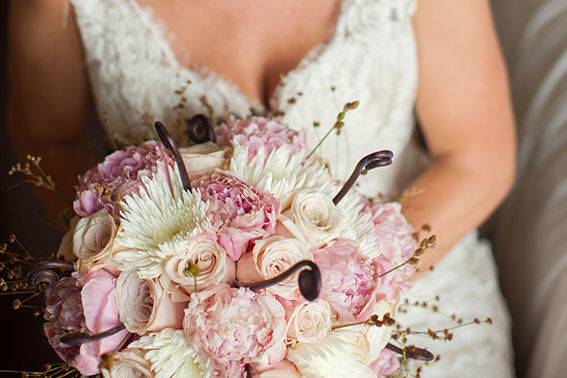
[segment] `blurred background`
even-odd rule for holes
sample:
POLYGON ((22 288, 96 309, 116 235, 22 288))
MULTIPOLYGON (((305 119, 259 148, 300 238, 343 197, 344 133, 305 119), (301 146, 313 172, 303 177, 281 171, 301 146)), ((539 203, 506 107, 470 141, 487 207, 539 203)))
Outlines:
MULTIPOLYGON (((519 377, 565 377, 562 364, 567 358, 567 0, 494 0, 493 7, 497 26, 508 64, 518 128, 519 142, 518 176, 516 185, 510 197, 483 228, 484 234, 492 242, 499 267, 501 284, 512 314, 517 371, 519 377)), ((7 1, 1 1, 0 7, 0 241, 5 241, 12 232, 32 253, 45 255, 55 252, 62 234, 45 220, 28 186, 11 187, 19 180, 6 174, 14 163, 5 131, 7 87, 6 52, 7 1)), ((3 352, 1 368, 19 369, 37 367, 57 359, 46 346, 40 331, 41 322, 34 319, 31 313, 19 314, 11 310, 12 297, 0 296, 0 333, 4 339, 21 341, 14 344, 10 342, 3 352)), ((100 129, 94 118, 87 127, 95 145, 104 150, 100 129)))

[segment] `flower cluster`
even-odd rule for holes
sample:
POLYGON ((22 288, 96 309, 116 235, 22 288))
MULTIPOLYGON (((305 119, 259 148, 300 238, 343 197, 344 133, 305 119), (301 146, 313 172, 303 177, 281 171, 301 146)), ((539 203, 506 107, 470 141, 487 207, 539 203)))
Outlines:
POLYGON ((101 373, 106 377, 154 376, 161 377, 252 377, 348 376, 375 377, 393 373, 399 366, 397 356, 385 348, 391 337, 390 325, 376 320, 394 313, 398 292, 405 285, 415 267, 406 263, 399 272, 392 268, 410 258, 416 247, 411 228, 395 203, 369 206, 353 189, 339 200, 334 197, 340 188, 323 163, 307 157, 304 133, 295 131, 274 119, 254 117, 244 120, 231 119, 215 128, 218 145, 210 142, 179 150, 171 158, 165 146, 152 141, 118 151, 81 177, 74 206, 77 214, 59 248, 59 256, 74 263, 77 271, 48 288, 45 333, 59 357, 85 375, 101 373), (300 283, 305 272, 294 268, 304 263, 310 266, 313 281, 300 283), (307 300, 304 291, 321 284, 316 301, 307 300))

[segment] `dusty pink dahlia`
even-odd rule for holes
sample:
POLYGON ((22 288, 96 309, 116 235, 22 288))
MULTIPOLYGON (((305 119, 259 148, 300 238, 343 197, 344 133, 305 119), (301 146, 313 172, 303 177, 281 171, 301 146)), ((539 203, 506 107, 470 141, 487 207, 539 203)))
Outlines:
POLYGON ((117 214, 119 210, 117 204, 123 195, 129 194, 137 190, 141 182, 141 177, 153 175, 159 166, 172 165, 173 162, 162 145, 154 141, 149 141, 139 146, 131 146, 108 155, 103 162, 79 177, 79 184, 77 188, 77 197, 73 204, 75 212, 82 217, 89 216, 103 207, 112 214, 117 214))
POLYGON ((275 149, 282 146, 288 146, 292 152, 302 152, 306 151, 306 134, 304 130, 298 132, 289 128, 288 126, 273 119, 261 117, 253 117, 248 119, 242 120, 231 117, 224 123, 216 126, 215 131, 217 135, 217 142, 221 145, 234 145, 247 146, 249 160, 257 154, 261 147, 264 147, 267 156, 275 149))

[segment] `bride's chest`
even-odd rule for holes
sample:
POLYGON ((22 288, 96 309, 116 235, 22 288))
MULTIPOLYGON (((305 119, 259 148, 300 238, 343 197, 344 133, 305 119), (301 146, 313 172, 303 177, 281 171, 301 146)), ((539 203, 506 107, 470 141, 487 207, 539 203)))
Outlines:
MULTIPOLYGON (((332 125, 337 114, 345 103, 357 99, 361 106, 349 116, 350 129, 346 130, 341 143, 355 149, 371 141, 390 139, 388 135, 402 136, 400 140, 406 140, 411 128, 408 121, 411 117, 417 79, 417 65, 411 17, 415 0, 385 0, 367 1, 345 0, 335 21, 336 27, 328 42, 311 51, 294 67, 280 71, 288 72, 270 94, 270 110, 280 114, 293 128, 309 127, 315 140, 319 131, 313 128, 313 124, 319 124, 322 129, 332 125)), ((131 142, 150 137, 154 120, 161 120, 170 128, 182 145, 186 141, 185 120, 197 113, 207 113, 217 121, 232 113, 245 117, 254 108, 261 110, 262 106, 237 83, 210 69, 198 69, 182 64, 171 44, 171 39, 152 13, 132 0, 87 0, 73 2, 85 49, 88 69, 98 109, 110 139, 119 142, 131 142)), ((240 52, 229 45, 210 45, 209 50, 226 50, 226 67, 230 67, 240 52)), ((333 150, 336 144, 332 139, 327 146, 333 150)))
POLYGON ((331 38, 340 10, 340 1, 316 0, 263 1, 261 7, 255 0, 245 0, 234 2, 215 0, 205 2, 188 0, 174 0, 166 2, 153 0, 137 0, 138 4, 151 11, 153 17, 166 31, 166 36, 175 56, 182 66, 197 70, 204 69, 214 72, 236 85, 244 94, 260 103, 265 103, 277 85, 280 77, 294 68, 313 47, 326 42, 331 38))

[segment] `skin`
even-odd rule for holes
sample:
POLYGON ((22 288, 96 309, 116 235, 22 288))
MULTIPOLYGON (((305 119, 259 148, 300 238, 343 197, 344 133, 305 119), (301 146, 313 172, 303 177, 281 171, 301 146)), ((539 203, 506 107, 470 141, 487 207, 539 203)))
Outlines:
MULTIPOLYGON (((421 260, 421 270, 429 268, 461 237, 484 221, 509 192, 514 178, 515 144, 514 126, 505 67, 494 29, 488 1, 420 0, 414 22, 418 48, 420 78, 416 109, 433 163, 413 184, 414 194, 402 198, 405 215, 418 228, 427 222, 438 238, 438 246, 421 260)), ((84 137, 82 126, 92 106, 88 82, 84 69, 79 36, 71 12, 66 28, 61 28, 66 0, 11 1, 9 70, 10 86, 8 127, 14 150, 25 156, 28 150, 44 157, 45 166, 57 182, 62 197, 38 191, 51 217, 71 202, 76 175, 95 164, 97 156, 84 137)), ((180 52, 189 51, 193 65, 207 67, 232 81, 250 98, 265 103, 283 74, 292 69, 313 46, 329 39, 338 16, 339 4, 326 0, 264 1, 261 8, 252 0, 239 1, 137 0, 142 4, 148 6, 176 37, 173 46, 182 62, 188 64, 187 55, 180 52), (233 47, 229 49, 207 49, 212 45, 233 47)))

